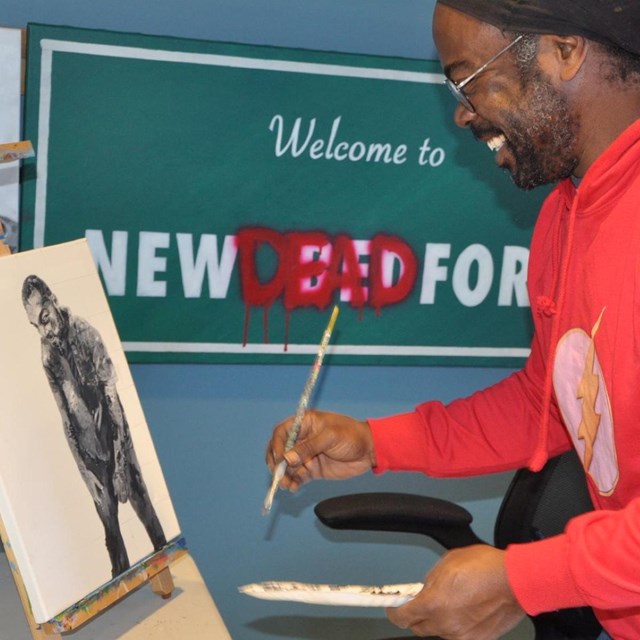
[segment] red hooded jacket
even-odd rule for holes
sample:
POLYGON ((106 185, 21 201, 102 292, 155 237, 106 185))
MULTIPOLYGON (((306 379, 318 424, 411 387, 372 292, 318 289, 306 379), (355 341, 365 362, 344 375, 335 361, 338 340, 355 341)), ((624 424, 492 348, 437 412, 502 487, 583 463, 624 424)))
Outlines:
POLYGON ((448 404, 429 402, 419 405, 414 412, 371 421, 378 466, 375 470, 418 470, 433 476, 463 476, 502 471, 527 465, 539 469, 547 458, 574 446, 583 461, 596 511, 571 520, 564 533, 551 539, 507 547, 506 562, 509 582, 521 606, 531 614, 568 607, 591 605, 608 633, 617 639, 640 639, 640 119, 620 135, 590 167, 577 189, 571 180, 562 181, 547 198, 541 210, 532 239, 527 282, 535 329, 530 356, 523 369, 485 390, 448 404))

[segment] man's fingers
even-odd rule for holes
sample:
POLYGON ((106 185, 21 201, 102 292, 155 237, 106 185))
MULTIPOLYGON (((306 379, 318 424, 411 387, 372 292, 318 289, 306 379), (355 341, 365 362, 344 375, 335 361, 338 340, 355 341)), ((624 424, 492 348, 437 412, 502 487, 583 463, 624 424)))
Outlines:
POLYGON ((320 454, 325 453, 332 443, 333 437, 331 431, 320 431, 319 433, 298 443, 283 455, 292 468, 297 468, 308 463, 320 454))
POLYGON ((302 464, 302 460, 298 452, 295 447, 290 450, 284 453, 284 457, 289 467, 294 468, 298 467, 302 464))
POLYGON ((386 608, 386 614, 390 622, 402 629, 406 629, 410 628, 415 621, 414 616, 410 615, 403 611, 399 613, 399 608, 386 608))
POLYGON ((273 431, 272 437, 267 446, 265 457, 267 465, 272 469, 279 463, 282 458, 290 427, 293 421, 292 417, 277 425, 273 431))

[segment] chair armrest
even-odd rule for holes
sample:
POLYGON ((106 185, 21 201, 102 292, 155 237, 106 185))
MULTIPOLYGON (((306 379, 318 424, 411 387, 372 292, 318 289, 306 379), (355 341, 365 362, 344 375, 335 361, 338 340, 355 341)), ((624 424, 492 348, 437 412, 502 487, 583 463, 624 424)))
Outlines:
POLYGON ((315 506, 315 513, 322 523, 333 529, 340 529, 405 532, 422 534, 434 539, 445 548, 449 549, 482 543, 470 527, 473 518, 467 510, 454 503, 436 498, 402 493, 361 493, 341 496, 323 500, 315 506))

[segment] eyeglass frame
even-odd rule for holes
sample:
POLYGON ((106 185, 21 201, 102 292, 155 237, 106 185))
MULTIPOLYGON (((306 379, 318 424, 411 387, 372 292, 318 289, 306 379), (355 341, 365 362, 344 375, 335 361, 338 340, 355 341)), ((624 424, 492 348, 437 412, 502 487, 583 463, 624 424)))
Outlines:
POLYGON ((476 109, 467 96, 461 89, 475 78, 497 59, 509 50, 524 37, 524 34, 519 34, 516 38, 493 56, 471 74, 459 82, 455 82, 446 76, 444 82, 454 97, 465 109, 471 113, 476 113, 476 109))

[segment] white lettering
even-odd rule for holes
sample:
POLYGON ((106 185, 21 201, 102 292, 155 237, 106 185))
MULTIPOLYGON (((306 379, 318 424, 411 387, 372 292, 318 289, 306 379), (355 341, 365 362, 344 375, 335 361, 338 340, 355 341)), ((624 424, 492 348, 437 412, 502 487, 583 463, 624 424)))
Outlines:
MULTIPOLYGON (((363 262, 363 259, 368 260, 370 253, 370 240, 361 240, 355 239, 351 242, 358 260, 358 264, 357 268, 359 277, 363 279, 368 279, 369 273, 369 266, 368 262, 363 262)), ((340 300, 346 302, 351 301, 352 288, 340 288, 340 300)), ((368 299, 368 287, 363 287, 365 299, 368 299)), ((343 262, 343 270, 347 267, 343 262)))
POLYGON ((310 157, 315 160, 322 158, 323 154, 324 145, 324 141, 320 139, 316 139, 311 145, 310 150, 310 157))
POLYGON ((316 121, 314 117, 310 122, 309 130, 305 141, 301 147, 299 147, 299 138, 301 118, 297 118, 288 141, 284 148, 282 144, 284 120, 281 115, 277 115, 272 118, 269 128, 272 132, 276 126, 278 128, 276 141, 275 152, 277 157, 284 155, 291 147, 291 153, 293 157, 298 157, 304 152, 309 143, 314 132, 316 121))
POLYGON ((446 154, 443 148, 437 147, 432 149, 430 145, 430 138, 426 138, 420 148, 419 153, 418 162, 420 166, 428 165, 435 168, 441 165, 444 161, 446 157, 446 154))
POLYGON ((126 270, 127 254, 128 232, 124 231, 113 231, 111 241, 111 258, 108 254, 102 231, 87 229, 85 234, 97 267, 102 274, 107 296, 124 296, 126 291, 126 270))
MULTIPOLYGON (((451 279, 450 287, 459 302, 466 307, 475 307, 486 301, 495 279, 495 262, 488 248, 481 244, 473 244, 463 249, 455 261, 451 261, 451 243, 426 243, 419 304, 435 304, 438 285, 451 279)), ((202 297, 206 277, 209 299, 226 299, 237 260, 237 248, 235 235, 204 234, 196 237, 187 233, 179 233, 175 235, 183 294, 186 299, 202 297)), ((129 231, 112 231, 109 239, 103 230, 87 229, 85 235, 109 297, 126 295, 129 231)), ((171 237, 169 233, 147 231, 138 233, 138 255, 136 295, 142 297, 165 297, 167 293, 167 278, 162 279, 161 274, 166 274, 170 265, 168 255, 162 253, 171 247, 171 237)), ((522 307, 529 306, 526 280, 529 256, 528 248, 519 246, 504 246, 497 295, 497 307, 515 306, 522 307)), ((398 254, 385 249, 381 256, 381 269, 380 280, 382 286, 389 288, 403 276, 404 265, 398 254)), ((370 240, 353 240, 352 244, 357 263, 355 274, 345 274, 346 282, 358 279, 364 282, 369 278, 370 240)), ((300 264, 317 262, 329 265, 334 247, 329 243, 319 246, 305 245, 300 248, 300 264)), ((321 288, 328 273, 321 270, 318 274, 300 280, 301 290, 308 293, 321 288)), ((340 300, 347 302, 351 300, 352 288, 340 289, 340 300)), ((346 263, 342 263, 341 272, 348 268, 346 263)), ((362 292, 368 297, 366 286, 362 292)))
POLYGON ((402 144, 397 147, 394 153, 393 158, 393 164, 404 164, 406 161, 407 145, 402 144))
POLYGON ((161 272, 166 272, 167 258, 155 255, 158 249, 167 249, 170 245, 170 235, 167 233, 153 232, 140 232, 139 236, 138 259, 138 270, 137 295, 141 297, 166 297, 166 281, 155 280, 155 274, 161 272))
MULTIPOLYGON (((330 261, 333 247, 330 242, 321 246, 306 245, 300 248, 300 258, 301 264, 306 264, 314 262, 320 262, 328 265, 330 261)), ((300 287, 303 292, 308 292, 321 288, 323 283, 327 276, 326 270, 317 276, 300 280, 300 287)))
POLYGON ((208 274, 209 298, 226 298, 237 253, 237 248, 235 242, 235 236, 225 236, 220 259, 218 255, 217 235, 211 234, 202 234, 195 259, 193 251, 193 235, 180 233, 176 235, 181 270, 183 289, 186 298, 196 298, 201 296, 205 270, 208 274))
POLYGON ((363 142, 358 141, 353 143, 349 151, 348 157, 350 161, 357 162, 362 159, 365 155, 367 150, 363 142))
POLYGON ((499 289, 498 306, 511 306, 514 295, 517 306, 522 307, 529 305, 529 301, 527 289, 527 274, 529 255, 528 249, 516 246, 505 246, 503 256, 503 262, 499 289))
POLYGON ((491 254, 487 248, 479 244, 469 246, 461 253, 456 262, 453 273, 453 289, 459 301, 467 307, 473 307, 482 303, 488 294, 492 284, 494 272, 493 260, 491 254), (471 284, 471 269, 476 264, 478 270, 475 288, 471 284))
MULTIPOLYGON (((316 127, 316 118, 310 118, 304 141, 301 136, 302 122, 302 117, 296 118, 288 138, 285 133, 285 120, 281 114, 276 114, 270 121, 269 130, 276 133, 274 152, 277 158, 289 153, 296 159, 306 152, 312 160, 326 159, 341 162, 347 160, 354 162, 364 161, 368 162, 401 165, 407 161, 407 145, 401 144, 396 147, 389 143, 374 142, 370 144, 360 140, 350 142, 339 139, 342 116, 338 116, 333 120, 327 141, 321 137, 314 138, 316 127)), ((430 156, 426 161, 431 162, 430 156)), ((434 162, 431 166, 438 166, 434 162)))
POLYGON ((451 250, 451 245, 442 243, 426 243, 425 258, 423 268, 423 279, 420 300, 420 304, 435 304, 436 282, 443 282, 447 280, 448 268, 440 265, 440 259, 449 259, 451 250))
POLYGON ((332 152, 332 148, 334 144, 337 135, 341 120, 341 116, 339 116, 333 120, 332 126, 325 156, 329 160, 333 158, 332 152))
POLYGON ((347 159, 349 147, 348 143, 344 142, 340 142, 336 147, 334 153, 334 158, 338 161, 342 161, 347 159))

